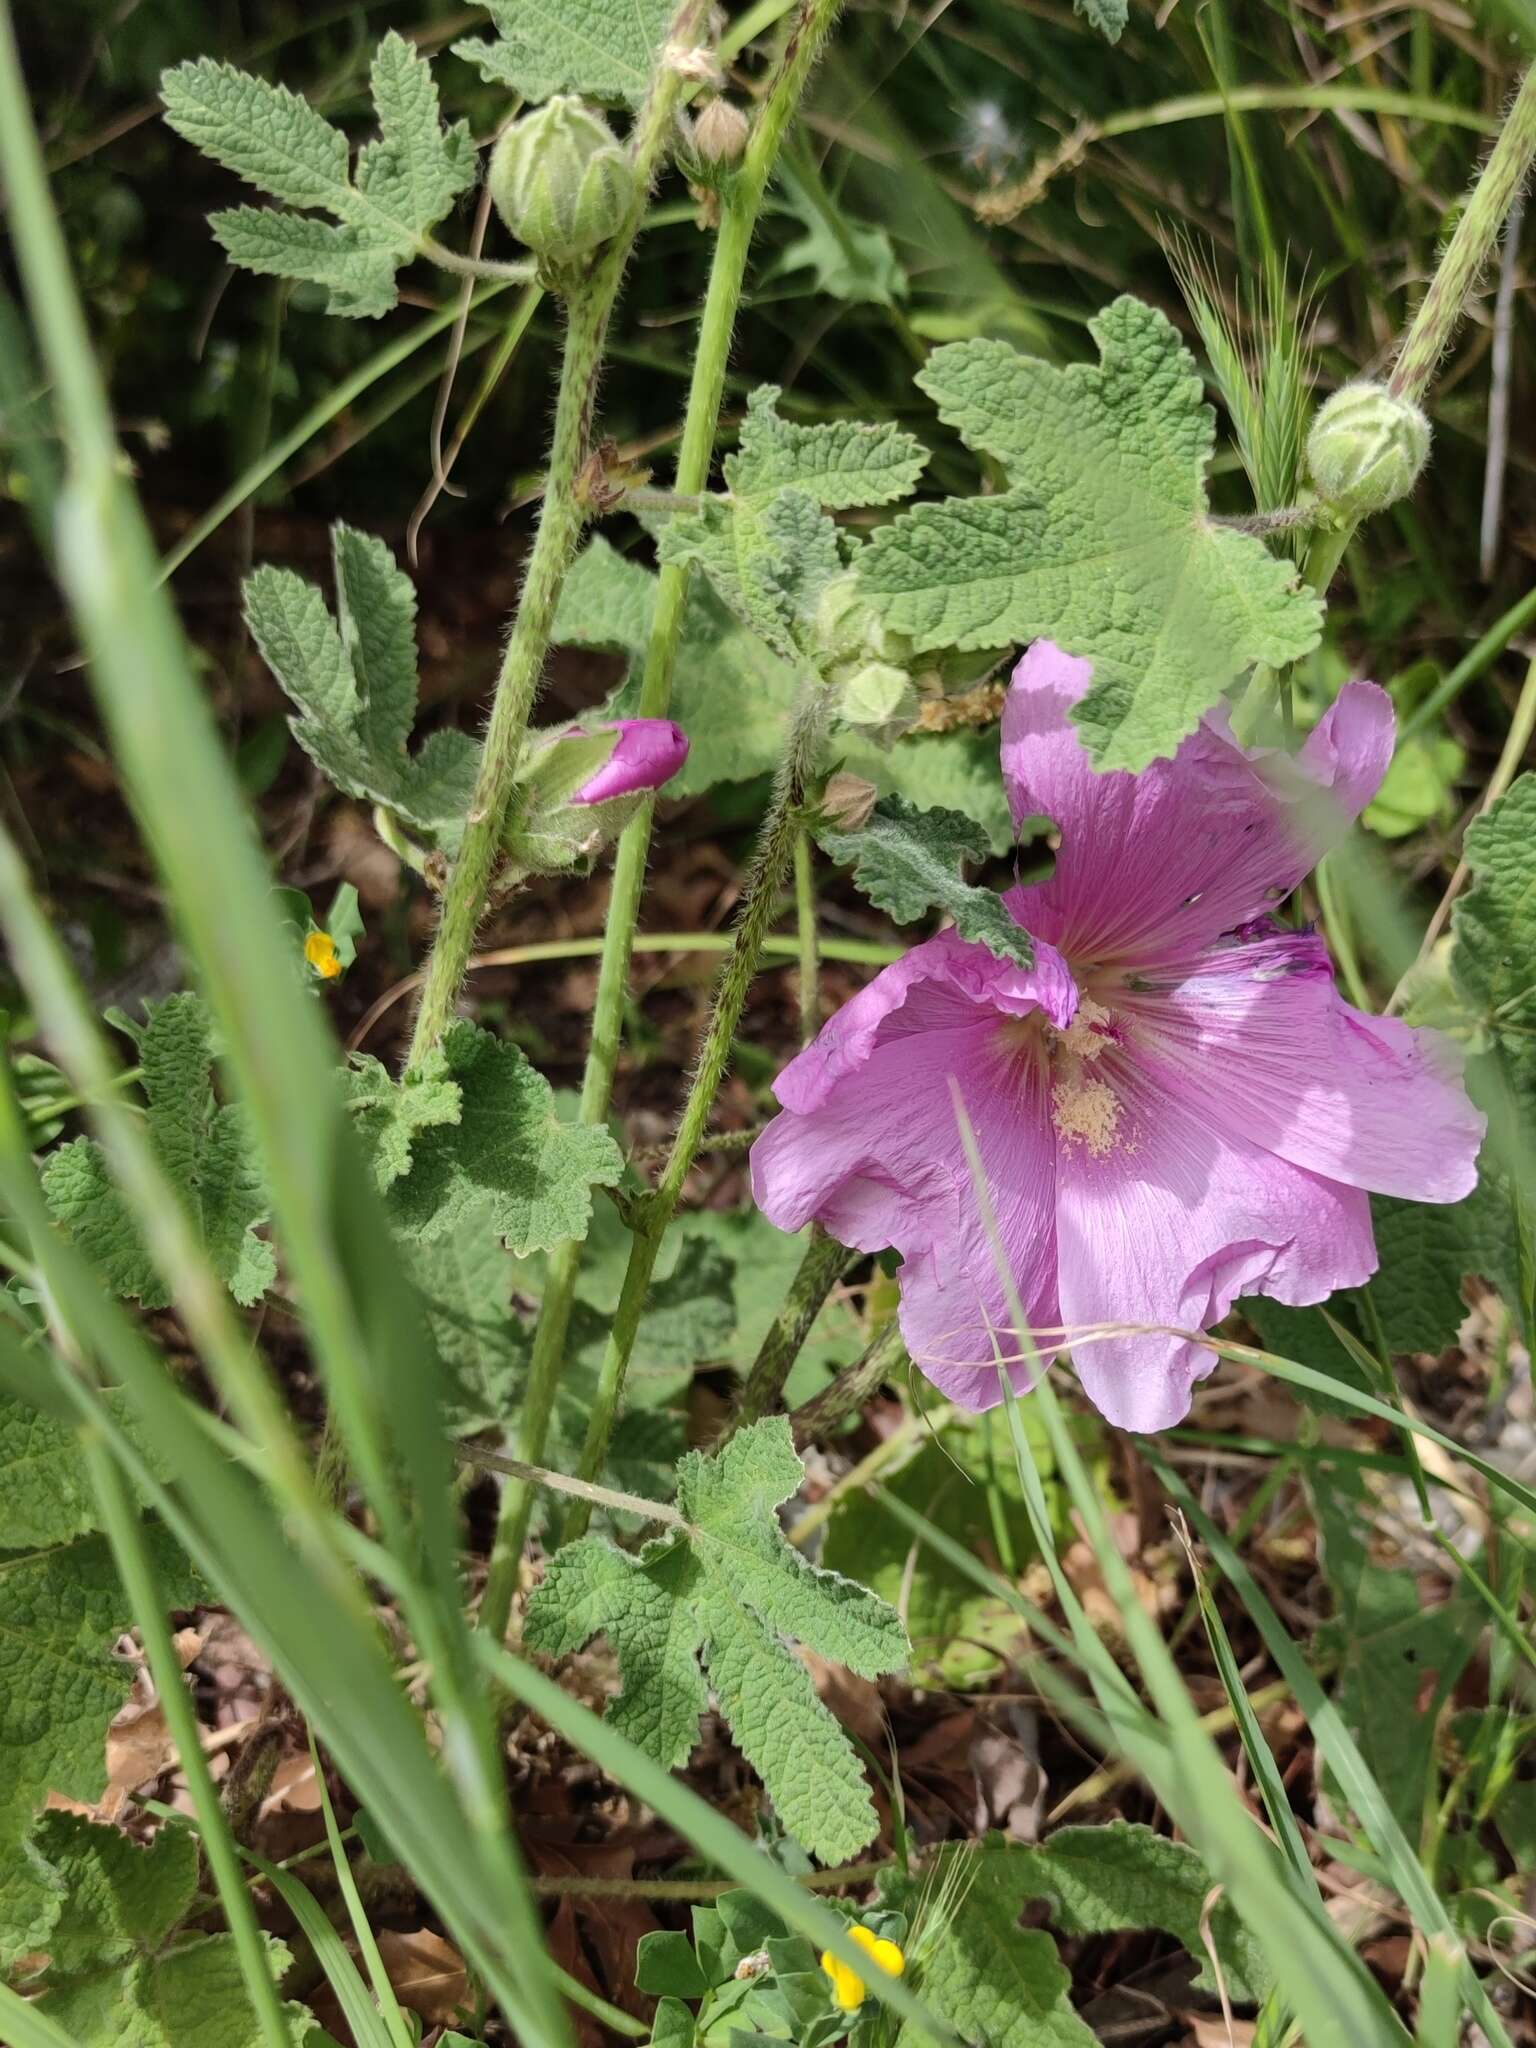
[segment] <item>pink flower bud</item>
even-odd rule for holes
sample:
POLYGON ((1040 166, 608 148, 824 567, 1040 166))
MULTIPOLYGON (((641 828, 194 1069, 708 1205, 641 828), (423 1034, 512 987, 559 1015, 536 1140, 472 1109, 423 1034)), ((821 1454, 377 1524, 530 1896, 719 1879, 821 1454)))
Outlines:
POLYGON ((623 796, 660 788, 681 769, 689 753, 690 739, 675 722, 662 719, 615 720, 608 729, 616 729, 619 736, 614 752, 604 766, 568 799, 572 805, 588 805, 623 796))

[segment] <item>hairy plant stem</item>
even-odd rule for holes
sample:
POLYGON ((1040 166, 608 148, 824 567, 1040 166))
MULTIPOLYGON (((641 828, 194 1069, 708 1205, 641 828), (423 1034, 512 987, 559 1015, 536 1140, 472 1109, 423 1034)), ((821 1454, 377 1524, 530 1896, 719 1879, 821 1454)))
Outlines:
MULTIPOLYGON (((1393 395, 1422 405, 1439 362, 1449 346, 1484 269, 1497 250, 1507 217, 1536 160, 1536 67, 1528 69, 1422 301, 1402 342, 1387 385, 1393 395)), ((1324 598, 1360 523, 1348 518, 1313 533, 1303 566, 1303 579, 1324 598)), ((1234 714, 1234 729, 1244 741, 1264 737, 1281 679, 1274 670, 1258 669, 1234 714)))
POLYGON ((797 926, 799 945, 799 1003, 802 1046, 809 1045, 820 1029, 819 965, 813 849, 810 833, 803 828, 796 842, 794 859, 797 926))
POLYGON ((731 1431, 766 1414, 777 1402, 795 1362, 828 1295, 858 1254, 837 1242, 819 1225, 813 1225, 811 1237, 788 1293, 758 1351, 730 1423, 731 1431))
MULTIPOLYGON (((726 1067, 767 929, 792 863, 805 785, 818 754, 828 699, 827 685, 818 677, 809 677, 803 685, 792 719, 789 747, 761 833, 757 855, 743 895, 743 911, 721 977, 693 1079, 666 1166, 655 1190, 640 1204, 626 1272, 601 1366, 599 1382, 578 1469, 580 1478, 591 1481, 601 1472, 659 1249, 692 1166, 726 1067)), ((567 1537, 581 1534, 589 1517, 578 1501, 567 1518, 567 1537)))
POLYGON ((898 1369, 905 1353, 899 1325, 893 1318, 855 1361, 842 1371, 824 1391, 795 1410, 790 1419, 796 1448, 800 1448, 821 1433, 859 1411, 870 1395, 898 1369))
MULTIPOLYGON (((664 62, 654 75, 636 124, 633 152, 637 194, 622 229, 568 299, 566 334, 545 490, 518 610, 504 652, 462 846, 444 888, 439 924, 427 968, 407 1064, 416 1065, 441 1036, 452 1017, 493 880, 527 726, 549 649, 558 601, 590 510, 582 493, 582 472, 588 456, 607 331, 647 198, 672 132, 683 81, 678 69, 664 62)), ((671 42, 691 42, 706 0, 683 0, 671 28, 671 42)))
POLYGON ((586 1502, 682 1530, 689 1526, 681 1514, 669 1505, 640 1496, 592 1484, 470 1445, 458 1447, 456 1454, 460 1462, 472 1468, 504 1474, 536 1488, 545 1488, 586 1502))
MULTIPOLYGON (((722 195, 722 212, 698 334, 695 361, 674 480, 675 493, 695 498, 708 484, 731 346, 752 241, 766 188, 788 124, 842 0, 804 0, 754 126, 741 167, 722 195)), ((619 1055, 632 958, 654 817, 654 799, 646 798, 619 838, 579 1113, 582 1122, 602 1124, 608 1116, 619 1055)), ((518 1425, 517 1454, 529 1464, 542 1460, 581 1261, 582 1243, 572 1240, 551 1256, 518 1425)), ((669 710, 690 573, 686 564, 661 568, 637 715, 664 718, 669 710)), ((534 1498, 530 1487, 511 1483, 505 1490, 480 1616, 483 1628, 504 1636, 534 1498)))
POLYGON ((1393 395, 1421 403, 1436 369, 1452 339, 1483 270, 1496 251, 1509 212, 1526 181, 1536 156, 1536 68, 1534 64, 1527 72, 1403 342, 1388 383, 1393 395))

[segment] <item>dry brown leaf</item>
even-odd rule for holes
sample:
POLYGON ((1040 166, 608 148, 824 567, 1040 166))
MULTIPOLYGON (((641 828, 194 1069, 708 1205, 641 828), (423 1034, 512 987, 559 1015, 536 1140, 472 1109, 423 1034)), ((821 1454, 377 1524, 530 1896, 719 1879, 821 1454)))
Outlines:
POLYGON ((398 2001, 432 2023, 448 2024, 470 2005, 469 1979, 464 1959, 452 1945, 436 1932, 424 1928, 408 1932, 385 1930, 376 1937, 381 1958, 398 2001))

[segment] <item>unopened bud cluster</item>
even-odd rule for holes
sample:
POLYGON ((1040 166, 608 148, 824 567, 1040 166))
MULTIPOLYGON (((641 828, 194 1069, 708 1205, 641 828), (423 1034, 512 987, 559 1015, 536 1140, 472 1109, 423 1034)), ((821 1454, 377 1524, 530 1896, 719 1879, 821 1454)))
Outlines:
POLYGON ((853 574, 837 577, 824 591, 816 617, 817 662, 826 680, 837 688, 837 716, 882 744, 911 729, 920 709, 919 696, 905 662, 912 650, 904 637, 891 631, 863 595, 853 574))
POLYGON ((495 146, 488 174, 490 196, 508 230, 540 258, 552 282, 557 283, 580 271, 589 257, 624 226, 636 198, 635 174, 629 156, 601 115, 573 96, 557 95, 512 123, 495 146))
POLYGON ((1306 447, 1309 472, 1318 494, 1330 507, 1354 519, 1383 510, 1410 494, 1429 454, 1431 429, 1420 407, 1374 382, 1362 380, 1344 385, 1324 403, 1313 424, 1306 447))

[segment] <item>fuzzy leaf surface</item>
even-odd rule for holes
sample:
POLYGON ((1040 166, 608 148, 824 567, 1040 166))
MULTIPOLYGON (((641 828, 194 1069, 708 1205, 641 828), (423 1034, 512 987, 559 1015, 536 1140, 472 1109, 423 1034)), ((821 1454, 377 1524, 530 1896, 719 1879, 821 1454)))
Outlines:
POLYGON ((761 500, 788 486, 802 490, 828 511, 882 505, 909 495, 928 459, 927 451, 916 438, 887 422, 875 426, 846 420, 807 425, 785 420, 777 410, 780 387, 769 385, 753 390, 741 428, 738 451, 726 457, 722 468, 732 496, 741 501, 761 500))
POLYGON ((434 1050, 420 1066, 407 1071, 397 1083, 385 1065, 371 1056, 354 1054, 349 1067, 341 1071, 343 1091, 373 1165, 377 1184, 383 1192, 410 1171, 415 1141, 423 1131, 460 1122, 463 1095, 440 1050, 434 1050))
POLYGON ((625 1687, 609 1709, 616 1726, 671 1769, 685 1763, 712 1691, 742 1750, 763 1779, 787 1828, 825 1861, 852 1856, 873 1837, 878 1820, 858 1757, 785 1640, 790 1638, 869 1677, 903 1666, 909 1647, 895 1612, 856 1583, 812 1567, 785 1541, 775 1510, 799 1488, 804 1474, 785 1417, 744 1427, 713 1459, 691 1451, 679 1462, 677 1500, 689 1529, 655 1540, 633 1556, 591 1536, 558 1551, 528 1610, 528 1644, 554 1655, 574 1651, 600 1631, 615 1645, 625 1687))
POLYGON ((1527 1116, 1536 1113, 1536 901, 1536 774, 1526 773, 1465 832, 1464 852, 1473 880, 1452 912, 1454 982, 1501 1056, 1509 1081, 1527 1116))
MULTIPOLYGON (((1103 1826, 1061 1827, 1037 1847, 995 1851, 1016 1866, 1031 1895, 1050 1899, 1052 1923, 1064 1933, 1080 1935, 1156 1927, 1174 1936, 1202 1967, 1196 1981, 1203 1989, 1215 1989, 1201 1927, 1202 1913, 1214 1883, 1198 1852, 1140 1824, 1115 1821, 1103 1826)), ((1260 2002, 1273 1980, 1261 1948, 1226 1901, 1219 1901, 1210 1915, 1210 1929, 1232 1997, 1243 2002, 1260 2002)), ((993 1876, 990 1863, 982 1884, 993 1876)))
MULTIPOLYGON (((198 1857, 196 1839, 187 1828, 167 1826, 143 1849, 118 1830, 66 1813, 48 1815, 37 1833, 37 1847, 63 1881, 66 1902, 49 1939, 49 1958, 39 2008, 83 2048, 262 2048, 264 2035, 245 1988, 236 1944, 230 1935, 174 1937, 197 1901, 198 1857)), ((283 2008, 293 2048, 303 2042, 313 2022, 302 2007, 290 2003, 283 2008)), ((267 1936, 264 1951, 275 1982, 288 1967, 288 1950, 267 1936)))
POLYGON ((962 937, 985 944, 995 955, 1024 967, 1033 966, 1034 950, 1029 934, 1012 918, 997 892, 966 883, 962 870, 964 861, 984 859, 989 849, 986 831, 967 817, 946 809, 922 810, 896 795, 880 801, 864 826, 854 832, 819 831, 818 842, 835 861, 853 867, 852 879, 863 894, 900 924, 913 923, 935 909, 950 918, 962 937))
MULTIPOLYGON (((120 1585, 105 1539, 90 1535, 49 1548, 0 1552, 0 1665, 6 1674, 0 1692, 0 1850, 10 1855, 27 1831, 32 1815, 50 1790, 87 1803, 98 1799, 106 1783, 105 1740, 108 1724, 130 1695, 133 1668, 112 1653, 118 1638, 132 1622, 132 1609, 120 1585)), ((191 1606, 200 1589, 185 1558, 157 1524, 149 1527, 162 1591, 171 1607, 191 1606)))
POLYGON ((1094 664, 1094 682, 1072 715, 1098 767, 1137 770, 1172 751, 1231 681, 1255 662, 1280 666, 1306 653, 1318 640, 1322 613, 1316 596, 1299 588, 1294 566, 1271 555, 1260 540, 1210 520, 1205 483, 1215 424, 1192 359, 1166 317, 1141 301, 1121 296, 1090 324, 1102 361, 1060 369, 984 337, 937 349, 917 379, 968 445, 999 460, 1011 486, 1000 494, 919 506, 876 534, 858 563, 863 586, 893 626, 923 647, 976 648, 1045 636, 1094 664))
POLYGON ((787 661, 794 662, 807 646, 821 593, 844 568, 837 528, 808 491, 787 486, 766 497, 740 503, 714 498, 701 499, 698 509, 673 516, 662 531, 658 551, 663 563, 691 562, 700 567, 733 614, 787 661))
MULTIPOLYGON (((148 1008, 148 1021, 138 1036, 148 1137, 157 1160, 178 1195, 215 1270, 238 1302, 246 1306, 258 1301, 277 1276, 274 1250, 254 1233, 269 1211, 266 1193, 245 1113, 239 1105, 219 1105, 213 1087, 209 1016, 200 996, 183 992, 148 1008)), ((51 1212, 120 1294, 136 1297, 146 1309, 165 1307, 170 1299, 130 1207, 112 1180, 104 1151, 94 1140, 82 1138, 56 1149, 45 1161, 42 1181, 51 1212)))
MULTIPOLYGON (((948 1931, 925 1964, 922 1982, 923 2001, 966 2042, 986 2042, 989 2048, 1093 2048, 1097 2038, 1070 2003, 1071 1981, 1049 1932, 1019 1927, 1020 1912, 1035 1891, 1017 1850, 991 1845, 979 1850, 946 1852, 946 1859, 963 1856, 976 1873, 948 1931)), ((897 2048, 918 2048, 928 2037, 906 2021, 897 2037, 897 2048)))
POLYGON ((483 0, 498 30, 497 40, 467 39, 453 45, 454 53, 477 67, 489 81, 502 85, 529 101, 540 101, 559 93, 572 93, 611 103, 637 106, 644 95, 675 10, 675 0, 483 0))
MULTIPOLYGON (((565 1123, 556 1114, 552 1089, 516 1046, 462 1020, 453 1023, 407 1087, 457 1088, 461 1102, 458 1120, 414 1127, 409 1137, 409 1170, 389 1183, 391 1210, 399 1229, 430 1240, 454 1229, 481 1204, 488 1204, 495 1229, 519 1256, 585 1235, 590 1221, 592 1186, 617 1184, 624 1163, 607 1129, 565 1123)), ((387 1148, 398 1143, 399 1127, 385 1124, 379 1141, 387 1148)))
POLYGON ((243 585, 247 621, 266 663, 298 711, 289 723, 296 739, 336 787, 367 802, 381 804, 444 846, 454 845, 472 797, 480 748, 470 735, 446 729, 431 734, 414 756, 407 751, 418 699, 414 587, 382 541, 338 521, 331 530, 338 613, 333 617, 319 589, 289 570, 263 565, 243 585))
POLYGON ((379 135, 359 151, 354 172, 347 136, 298 95, 209 57, 186 62, 162 74, 161 88, 168 124, 207 155, 273 198, 292 207, 321 209, 334 219, 243 207, 213 215, 213 231, 232 260, 258 272, 326 285, 330 311, 355 317, 377 317, 396 304, 396 273, 476 177, 477 153, 465 122, 444 129, 430 66, 410 42, 391 30, 375 50, 370 79, 379 135))

